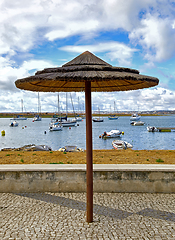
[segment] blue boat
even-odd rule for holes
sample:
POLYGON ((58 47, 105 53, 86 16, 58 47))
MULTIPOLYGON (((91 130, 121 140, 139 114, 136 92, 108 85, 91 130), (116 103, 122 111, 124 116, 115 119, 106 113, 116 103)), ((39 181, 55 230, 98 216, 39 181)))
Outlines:
POLYGON ((114 115, 111 115, 107 118, 110 120, 114 120, 118 119, 118 116, 114 115))

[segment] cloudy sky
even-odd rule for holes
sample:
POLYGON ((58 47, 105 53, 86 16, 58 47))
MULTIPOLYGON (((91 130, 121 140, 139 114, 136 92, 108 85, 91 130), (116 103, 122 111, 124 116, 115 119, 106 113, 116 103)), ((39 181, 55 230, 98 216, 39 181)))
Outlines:
MULTIPOLYGON (((92 93, 93 110, 100 108, 100 110, 113 110, 115 101, 115 110, 130 110, 134 111, 141 110, 175 110, 175 0, 74 0, 0 0, 0 112, 21 112, 21 99, 23 99, 24 105, 24 111, 37 111, 37 93, 26 91, 22 91, 16 88, 14 83, 17 79, 33 75, 35 71, 50 67, 61 66, 83 52, 87 50, 114 66, 120 66, 138 69, 140 73, 156 77, 160 80, 159 85, 153 88, 134 91, 106 93, 92 93)), ((41 109, 43 111, 52 112, 57 110, 57 93, 40 93, 41 109)), ((84 110, 84 93, 72 93, 74 109, 84 110)), ((66 93, 60 93, 60 109, 65 110, 66 93)), ((71 101, 68 97, 70 111, 72 109, 71 101)))

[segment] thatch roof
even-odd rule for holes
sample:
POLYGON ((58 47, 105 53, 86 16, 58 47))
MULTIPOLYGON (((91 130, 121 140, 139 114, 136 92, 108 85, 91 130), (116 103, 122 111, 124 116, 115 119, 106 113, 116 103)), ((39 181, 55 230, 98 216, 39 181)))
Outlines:
POLYGON ((156 78, 139 74, 139 71, 133 69, 118 67, 113 67, 109 64, 89 52, 85 52, 80 55, 69 62, 65 64, 61 67, 44 69, 44 70, 36 72, 35 76, 32 76, 22 79, 17 80, 15 83, 18 88, 28 90, 34 91, 53 92, 60 92, 85 91, 85 81, 91 81, 91 91, 105 92, 134 90, 139 89, 151 87, 157 85, 160 81, 156 78))

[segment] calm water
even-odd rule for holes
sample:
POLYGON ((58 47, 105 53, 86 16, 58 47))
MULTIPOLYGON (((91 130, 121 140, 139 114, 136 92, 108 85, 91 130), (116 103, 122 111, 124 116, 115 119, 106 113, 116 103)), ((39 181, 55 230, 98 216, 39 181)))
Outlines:
MULTIPOLYGON (((111 144, 114 139, 100 139, 99 136, 105 131, 109 131, 113 129, 117 129, 125 132, 121 139, 127 141, 133 145, 133 149, 137 150, 144 149, 168 149, 175 150, 175 132, 147 132, 147 125, 159 127, 175 127, 175 115, 171 116, 162 116, 154 117, 156 116, 141 117, 141 120, 145 122, 145 126, 134 126, 130 125, 130 117, 120 117, 116 120, 108 120, 108 118, 104 118, 104 122, 100 123, 94 122, 92 123, 93 129, 93 149, 113 149, 111 144)), ((9 127, 10 120, 4 118, 0 120, 0 131, 5 130, 6 133, 5 136, 0 136, 0 149, 8 147, 19 147, 23 146, 27 144, 46 145, 50 146, 54 151, 66 145, 75 145, 84 149, 86 148, 85 136, 86 132, 85 127, 86 120, 84 119, 82 122, 78 122, 79 126, 70 128, 63 128, 63 131, 49 132, 49 124, 51 119, 47 119, 43 118, 41 122, 32 122, 32 119, 18 121, 20 126, 16 127, 9 127), (46 134, 43 132, 46 131, 46 134)))

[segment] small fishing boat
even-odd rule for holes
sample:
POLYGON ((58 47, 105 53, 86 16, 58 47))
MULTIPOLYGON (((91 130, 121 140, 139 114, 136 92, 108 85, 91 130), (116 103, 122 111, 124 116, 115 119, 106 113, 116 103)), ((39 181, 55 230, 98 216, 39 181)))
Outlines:
POLYGON ((59 149, 59 151, 64 152, 82 152, 85 151, 81 148, 76 147, 78 146, 66 146, 64 147, 59 149))
POLYGON ((153 126, 147 126, 147 131, 150 132, 158 132, 159 131, 158 128, 157 128, 153 126))
POLYGON ((92 119, 94 123, 95 122, 103 122, 105 120, 101 117, 100 116, 100 108, 98 108, 99 113, 98 117, 96 117, 92 119))
POLYGON ((107 118, 110 120, 117 120, 118 118, 119 117, 115 115, 111 115, 107 118))
POLYGON ((103 139, 109 138, 113 138, 122 136, 120 135, 125 133, 118 130, 112 130, 109 132, 104 132, 101 136, 100 134, 99 138, 105 138, 103 139))
POLYGON ((136 121, 140 120, 141 116, 140 116, 136 113, 137 114, 133 114, 130 118, 130 121, 136 121))
POLYGON ((92 118, 93 122, 103 122, 105 120, 102 118, 93 118, 93 120, 92 118))
POLYGON ((18 116, 14 117, 11 119, 9 120, 27 120, 27 118, 22 116, 23 115, 16 115, 18 116))
POLYGON ((62 131, 62 125, 50 124, 49 129, 51 131, 62 131))
POLYGON ((71 120, 75 121, 79 122, 77 121, 82 121, 83 120, 82 117, 75 117, 75 118, 71 120))
POLYGON ((69 120, 65 121, 62 121, 61 123, 63 127, 67 127, 76 126, 77 121, 75 120, 69 120))
POLYGON ((112 146, 116 149, 123 149, 132 148, 133 146, 129 143, 125 141, 119 140, 115 140, 112 142, 112 146))
POLYGON ((132 121, 130 124, 134 126, 141 126, 145 124, 144 122, 140 121, 132 121))
POLYGON ((9 126, 12 127, 16 127, 20 124, 18 122, 14 121, 10 123, 9 126))
POLYGON ((41 121, 43 119, 38 115, 36 115, 33 119, 33 121, 41 121))

